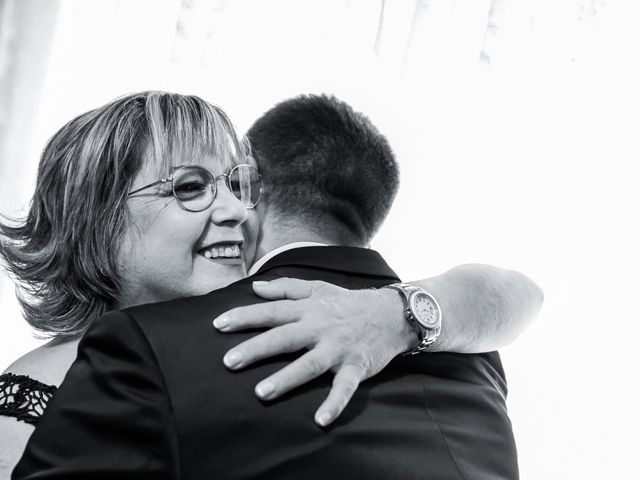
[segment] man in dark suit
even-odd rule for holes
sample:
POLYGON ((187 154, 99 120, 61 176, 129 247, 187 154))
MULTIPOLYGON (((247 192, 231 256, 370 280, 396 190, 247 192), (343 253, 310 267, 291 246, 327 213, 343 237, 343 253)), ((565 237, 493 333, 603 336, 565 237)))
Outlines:
MULTIPOLYGON (((211 325, 212 319, 235 307, 263 302, 253 293, 252 282, 286 277, 324 281, 349 289, 379 288, 400 280, 378 253, 364 247, 386 215, 397 189, 398 169, 386 141, 366 119, 335 99, 324 97, 303 97, 280 104, 255 124, 249 132, 266 184, 265 200, 261 213, 264 223, 260 245, 275 245, 285 225, 290 241, 346 246, 281 245, 280 252, 261 262, 255 275, 207 295, 110 312, 92 327, 80 344, 78 357, 31 440, 13 478, 151 478, 316 479, 324 478, 411 479, 513 479, 518 477, 515 446, 505 404, 506 382, 497 352, 477 354, 437 353, 397 357, 380 373, 362 384, 342 416, 324 430, 308 420, 331 389, 331 374, 323 374, 307 384, 270 402, 259 403, 253 395, 253 385, 286 366, 298 356, 291 352, 253 364, 241 373, 229 371, 220 360, 221 355, 254 336, 255 332, 220 334, 211 325), (270 142, 275 146, 288 140, 293 157, 269 158, 270 142), (274 135, 271 126, 283 133, 279 140, 274 135), (270 231, 270 221, 281 226, 270 231)), ((411 349, 417 338, 401 317, 397 324, 398 352, 411 349)))

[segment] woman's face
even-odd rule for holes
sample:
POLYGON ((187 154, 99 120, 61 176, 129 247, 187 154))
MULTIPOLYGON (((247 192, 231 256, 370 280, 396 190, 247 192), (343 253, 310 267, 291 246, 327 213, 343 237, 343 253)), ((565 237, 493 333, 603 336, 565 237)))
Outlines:
MULTIPOLYGON (((119 257, 120 268, 124 282, 119 308, 139 304, 169 300, 175 298, 204 294, 227 285, 246 276, 245 257, 245 240, 242 226, 247 218, 247 209, 230 191, 223 178, 218 178, 215 199, 210 207, 200 212, 191 212, 182 208, 172 194, 159 194, 154 187, 128 198, 129 222, 121 247, 119 257)), ((139 173, 133 181, 132 191, 160 179, 154 168, 148 168, 139 173)), ((227 173, 228 169, 223 167, 216 160, 209 158, 199 164, 215 176, 227 173)), ((167 193, 171 188, 164 188, 167 193)))

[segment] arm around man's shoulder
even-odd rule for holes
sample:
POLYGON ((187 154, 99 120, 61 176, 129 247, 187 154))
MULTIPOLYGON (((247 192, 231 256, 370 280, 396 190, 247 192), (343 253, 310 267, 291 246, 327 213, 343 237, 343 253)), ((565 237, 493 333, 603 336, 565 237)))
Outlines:
POLYGON ((116 478, 120 479, 173 478, 177 476, 177 448, 170 407, 163 380, 150 347, 134 319, 122 312, 110 312, 97 321, 84 336, 78 348, 78 356, 30 440, 24 455, 14 472, 14 479, 116 478))

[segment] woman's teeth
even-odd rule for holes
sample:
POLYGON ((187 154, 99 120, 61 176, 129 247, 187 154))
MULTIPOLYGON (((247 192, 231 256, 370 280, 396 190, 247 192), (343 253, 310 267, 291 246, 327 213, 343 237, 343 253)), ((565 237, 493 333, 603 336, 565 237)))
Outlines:
POLYGON ((211 247, 203 251, 203 256, 209 259, 224 258, 236 258, 240 257, 240 248, 237 244, 232 246, 222 247, 211 247))

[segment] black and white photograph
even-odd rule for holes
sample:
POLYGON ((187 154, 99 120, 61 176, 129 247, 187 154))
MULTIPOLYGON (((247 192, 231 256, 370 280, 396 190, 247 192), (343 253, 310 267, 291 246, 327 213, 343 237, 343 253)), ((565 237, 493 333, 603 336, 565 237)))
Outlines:
POLYGON ((636 370, 640 318, 638 306, 640 175, 640 2, 619 0, 0 0, 0 480, 127 479, 583 480, 636 478, 640 393, 636 370))

